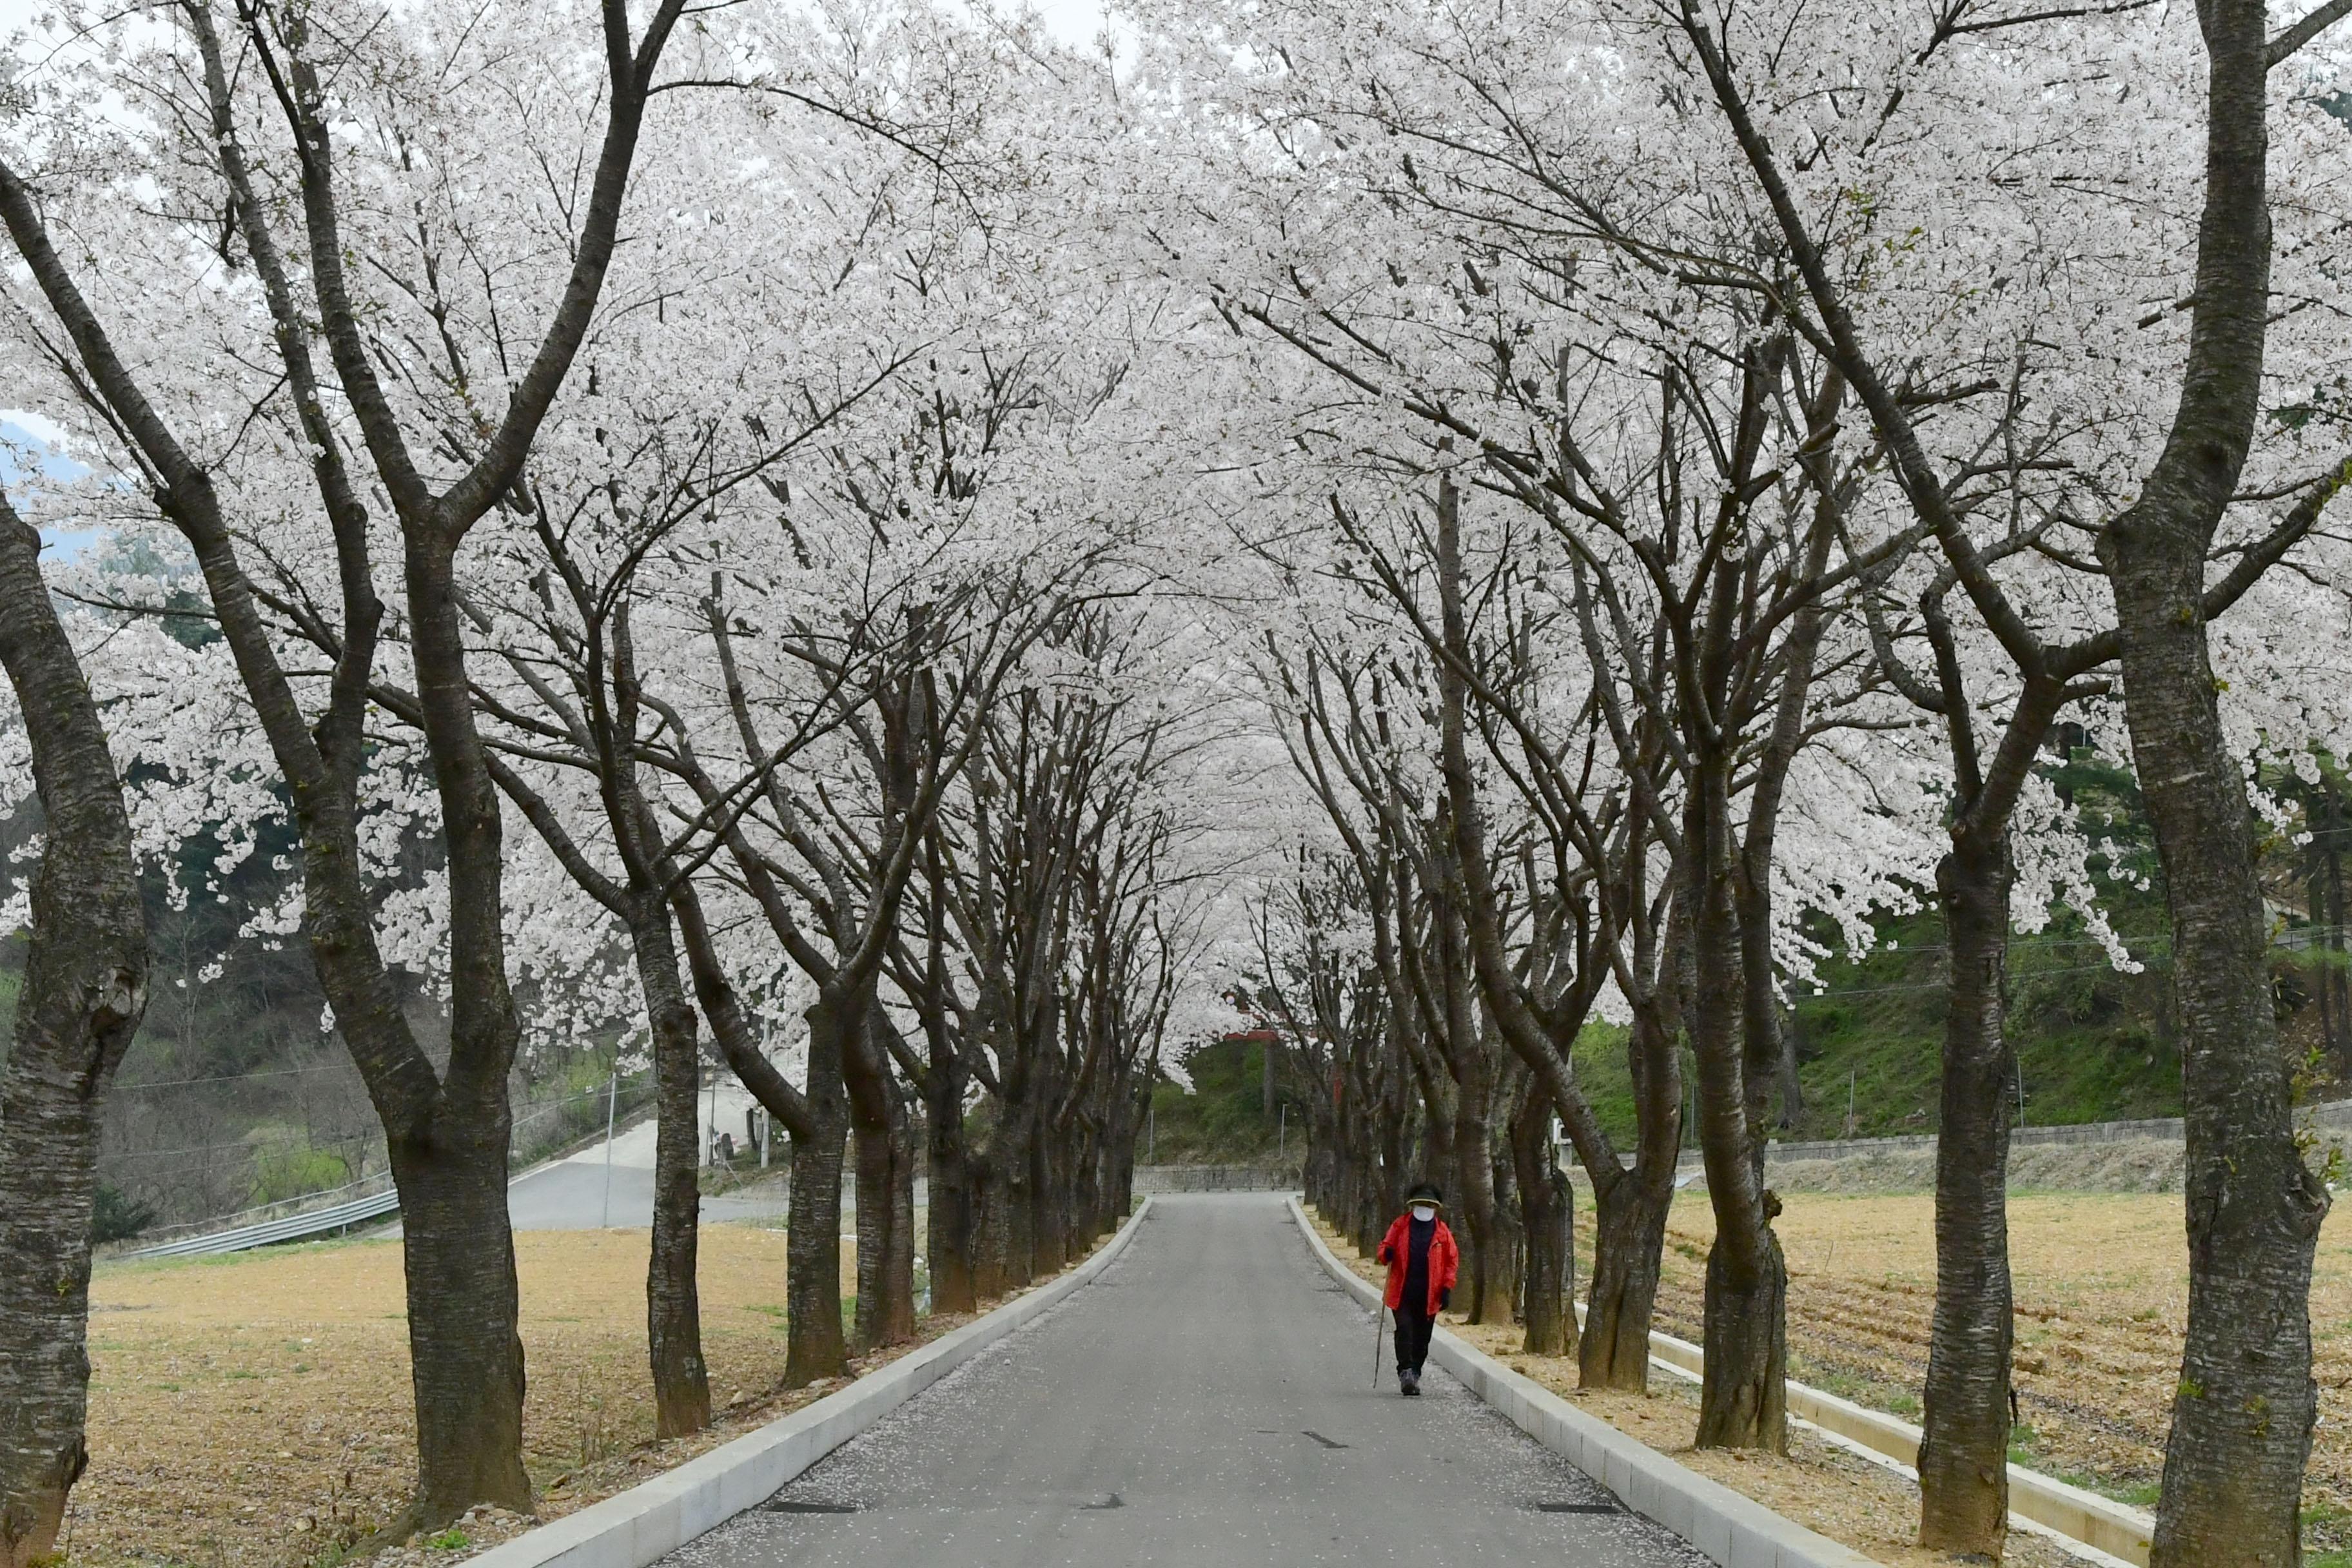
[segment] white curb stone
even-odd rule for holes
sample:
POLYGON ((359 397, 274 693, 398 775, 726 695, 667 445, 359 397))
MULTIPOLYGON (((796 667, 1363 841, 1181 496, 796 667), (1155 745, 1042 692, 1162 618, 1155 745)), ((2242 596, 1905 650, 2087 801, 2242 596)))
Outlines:
MULTIPOLYGON (((1608 1488, 1628 1508, 1683 1538, 1723 1568, 1880 1568, 1874 1561, 1775 1513, 1751 1500, 1686 1468, 1507 1367, 1442 1327, 1432 1337, 1431 1358, 1516 1426, 1608 1488)), ((1381 1292, 1333 1255, 1294 1197, 1290 1208, 1323 1268, 1369 1307, 1380 1303, 1381 1292)))
POLYGON ((1091 1280, 1126 1247, 1152 1209, 1149 1196, 1114 1237, 1076 1269, 877 1369, 820 1400, 630 1489, 518 1536, 468 1560, 467 1568, 643 1568, 763 1500, 837 1447, 990 1345, 1010 1335, 1091 1280))

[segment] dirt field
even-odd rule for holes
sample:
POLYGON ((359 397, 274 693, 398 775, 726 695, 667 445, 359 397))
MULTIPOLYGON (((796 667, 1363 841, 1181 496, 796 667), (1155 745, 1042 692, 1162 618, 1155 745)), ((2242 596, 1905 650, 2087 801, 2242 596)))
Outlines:
MULTIPOLYGON (((2020 1461, 2147 1507, 2153 1504, 2186 1323, 2186 1248, 2179 1197, 2167 1194, 2033 1194, 2011 1199, 2011 1244, 2017 1314, 2015 1377, 2022 1419, 2020 1461)), ((1778 1226, 1790 1269, 1790 1331, 1793 1373, 1802 1380, 1916 1419, 1933 1297, 1932 1198, 1920 1196, 1853 1197, 1793 1194, 1778 1226)), ((2306 1489, 2315 1547, 2352 1545, 2342 1517, 2352 1504, 2352 1207, 2339 1205, 2325 1223, 2317 1252, 2311 1308, 2321 1409, 2306 1489)), ((1672 1216, 1659 1327, 1684 1338, 1699 1338, 1704 1254, 1714 1229, 1704 1195, 1683 1194, 1672 1216)))
MULTIPOLYGON (((292 1568, 319 1562, 400 1508, 414 1482, 414 1433, 399 1244, 364 1241, 290 1247, 228 1258, 103 1266, 93 1285, 90 1470, 75 1492, 68 1552, 73 1564, 165 1563, 194 1568, 292 1568)), ((718 1224, 702 1229, 700 1273, 704 1343, 723 1430, 656 1447, 644 1352, 646 1231, 527 1232, 516 1236, 528 1376, 525 1460, 550 1518, 689 1458, 825 1391, 825 1385, 784 1395, 784 1231, 718 1224)), ((926 1334, 947 1331, 964 1318, 926 1318, 926 1334)))
MULTIPOLYGON (((2013 1457, 2021 1463, 2143 1507, 2153 1506, 2186 1321, 2186 1245, 2177 1194, 2041 1193, 2012 1196, 2010 1206, 2017 1337, 2015 1375, 2022 1423, 2013 1457)), ((1791 1192, 1778 1226, 1789 1264, 1791 1374, 1800 1380, 1916 1421, 1933 1299, 1932 1197, 1791 1192)), ((2311 1308, 2321 1406, 2306 1493, 2308 1548, 2331 1552, 2352 1547, 2352 1205, 2338 1205, 2321 1232, 2311 1308)), ((1775 1465, 1681 1455, 1685 1461, 1889 1564, 1934 1560, 1905 1550, 1875 1502, 1862 1502, 1839 1529, 1824 1498, 1807 1504, 1802 1486, 1774 1499, 1775 1465)), ((1694 1342, 1700 1339, 1704 1260, 1715 1226, 1704 1191, 1678 1194, 1669 1227, 1656 1327, 1694 1342)), ((1662 1383, 1663 1398, 1594 1410, 1667 1450, 1687 1449, 1696 1406, 1662 1383)), ((1858 1460, 1822 1448, 1818 1465, 1798 1456, 1825 1483, 1853 1466, 1845 1483, 1884 1487, 1858 1460)), ((1512 1356, 1533 1377, 1570 1392, 1574 1368, 1512 1356)), ((1589 1194, 1580 1188, 1580 1279, 1590 1269, 1589 1194)), ((1893 1520, 1916 1521, 1916 1490, 1902 1485, 1906 1500, 1893 1520)), ((1517 1342, 1506 1332, 1485 1347, 1501 1354, 1517 1342)))

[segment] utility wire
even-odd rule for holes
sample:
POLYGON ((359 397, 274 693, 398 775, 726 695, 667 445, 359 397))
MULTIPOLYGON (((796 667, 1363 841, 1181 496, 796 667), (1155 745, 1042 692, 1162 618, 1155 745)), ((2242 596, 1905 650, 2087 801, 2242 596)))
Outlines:
POLYGON ((115 1083, 109 1093, 130 1092, 292 1076, 304 1076, 341 1071, 352 1065, 344 1061, 310 1067, 215 1075, 163 1080, 142 1080, 131 1083, 115 1083))
MULTIPOLYGON (((209 1153, 236 1150, 251 1150, 268 1147, 245 1139, 228 1142, 161 1150, 130 1150, 101 1155, 101 1162, 209 1153)), ((518 1128, 560 1108, 583 1100, 604 1097, 608 1090, 601 1086, 592 1089, 532 1106, 516 1118, 513 1126, 518 1128)), ((332 1152, 335 1145, 351 1142, 354 1138, 329 1138, 308 1147, 313 1152, 332 1152)), ((373 1143, 382 1141, 381 1130, 353 1136, 359 1141, 373 1143)), ((194 1169, 200 1161, 180 1168, 194 1169)))

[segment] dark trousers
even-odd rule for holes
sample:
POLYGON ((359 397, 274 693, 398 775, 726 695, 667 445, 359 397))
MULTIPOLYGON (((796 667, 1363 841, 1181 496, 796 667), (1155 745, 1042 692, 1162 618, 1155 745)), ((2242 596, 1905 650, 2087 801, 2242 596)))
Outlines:
POLYGON ((1394 1328, 1395 1364, 1400 1373, 1409 1370, 1418 1375, 1425 1362, 1434 1323, 1434 1317, 1414 1312, 1410 1307, 1401 1306, 1393 1310, 1394 1328))

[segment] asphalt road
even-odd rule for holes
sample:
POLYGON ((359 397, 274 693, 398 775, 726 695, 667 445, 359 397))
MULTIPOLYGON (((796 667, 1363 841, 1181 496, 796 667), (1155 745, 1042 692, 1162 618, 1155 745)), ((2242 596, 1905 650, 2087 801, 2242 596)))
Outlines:
POLYGON ((1371 1387, 1371 1318, 1318 1268, 1279 1198, 1255 1194, 1162 1196, 1132 1245, 1093 1284, 890 1415, 751 1511, 670 1556, 671 1568, 878 1568, 952 1563, 963 1568, 1370 1564, 1553 1563, 1585 1568, 1703 1568, 1706 1560, 1652 1523, 1617 1510, 1606 1491, 1496 1415, 1432 1365, 1420 1400, 1401 1399, 1391 1375, 1371 1387))
MULTIPOLYGON (((606 1145, 602 1142, 519 1176, 509 1187, 510 1227, 522 1230, 650 1227, 653 1204, 655 1125, 648 1120, 621 1131, 612 1142, 608 1172, 606 1145)), ((731 1194, 702 1198, 699 1215, 704 1222, 781 1218, 788 1208, 786 1188, 780 1170, 776 1178, 731 1194)), ((397 1222, 379 1235, 390 1237, 401 1235, 397 1222)), ((854 1200, 845 1206, 854 1213, 854 1200)))

